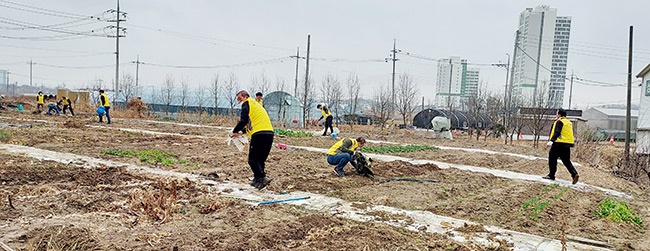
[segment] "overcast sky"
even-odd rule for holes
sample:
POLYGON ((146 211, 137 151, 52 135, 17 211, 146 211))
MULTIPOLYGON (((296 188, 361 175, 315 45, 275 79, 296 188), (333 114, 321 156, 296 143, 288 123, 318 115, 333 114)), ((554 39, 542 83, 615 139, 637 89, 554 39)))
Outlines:
MULTIPOLYGON (((390 82, 391 64, 382 61, 392 48, 393 39, 397 39, 397 49, 429 59, 398 55, 397 73, 410 73, 426 100, 434 100, 437 62, 429 60, 458 56, 479 65, 481 82, 491 91, 503 93, 506 73, 505 69, 488 66, 492 63, 505 63, 512 51, 519 14, 526 8, 547 5, 556 8, 559 16, 572 16, 572 23, 567 71, 583 79, 620 85, 627 81, 627 50, 629 26, 634 26, 634 77, 650 60, 650 30, 647 13, 650 8, 650 1, 572 0, 553 1, 475 0, 471 1, 429 0, 411 1, 357 0, 276 0, 234 1, 206 0, 121 0, 120 9, 127 13, 127 21, 122 23, 127 29, 127 36, 120 39, 120 72, 135 75, 136 65, 131 63, 138 54, 143 63, 139 70, 140 84, 146 88, 160 87, 168 73, 175 78, 177 85, 181 79, 187 80, 192 88, 207 87, 216 73, 224 80, 231 72, 236 75, 242 88, 250 89, 251 77, 263 74, 273 81, 284 78, 292 94, 296 60, 290 58, 299 46, 304 57, 307 35, 311 33, 311 55, 310 72, 317 85, 328 73, 337 76, 343 83, 350 72, 357 73, 363 86, 363 97, 371 98, 375 89, 390 82), (187 69, 177 66, 230 66, 234 67, 187 69)), ((22 0, 0 1, 0 68, 10 70, 10 83, 29 84, 29 59, 33 60, 33 84, 54 87, 64 83, 67 88, 89 87, 93 79, 103 79, 108 88, 115 75, 115 39, 103 37, 109 31, 103 27, 113 24, 105 21, 81 21, 83 16, 95 15, 116 7, 114 1, 100 0, 60 0, 54 1, 22 0), (62 27, 73 33, 93 31, 96 36, 77 36, 48 30, 52 29, 60 31, 62 27), (39 29, 15 29, 38 25, 39 29)), ((603 87, 575 82, 573 92, 573 105, 581 108, 608 103, 623 103, 626 97, 625 86, 603 87)), ((632 102, 638 102, 640 88, 634 85, 632 102)), ((300 63, 300 79, 304 81, 304 59, 300 63)), ((569 85, 567 81, 564 107, 568 104, 569 85)), ((103 14, 104 19, 111 19, 111 14, 103 14)))

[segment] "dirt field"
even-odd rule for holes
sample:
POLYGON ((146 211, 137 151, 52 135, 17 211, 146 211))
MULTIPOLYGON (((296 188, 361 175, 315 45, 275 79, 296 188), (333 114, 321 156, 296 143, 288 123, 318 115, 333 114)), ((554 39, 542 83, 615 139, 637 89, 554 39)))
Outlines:
MULTIPOLYGON (((121 168, 82 169, 74 165, 4 154, 0 169, 2 200, 0 207, 0 240, 19 250, 123 250, 142 249, 169 250, 177 246, 182 250, 436 250, 509 250, 508 245, 493 247, 457 242, 442 235, 410 231, 397 227, 352 221, 290 205, 254 206, 244 201, 223 197, 206 187, 187 181, 132 174, 121 168)), ((267 164, 267 174, 274 179, 266 191, 276 193, 298 191, 317 193, 370 205, 383 205, 410 210, 422 210, 445 216, 556 239, 569 235, 607 242, 622 250, 650 250, 648 227, 599 219, 594 213, 602 201, 613 197, 597 191, 587 192, 529 181, 505 179, 488 174, 450 169, 441 170, 435 165, 415 165, 398 161, 373 163, 374 179, 354 175, 350 166, 346 168, 346 178, 335 177, 323 154, 301 150, 284 150, 273 148, 267 164), (546 208, 536 210, 524 205, 535 199, 549 202, 546 208), (395 181, 396 177, 436 179, 438 183, 395 181)), ((180 126, 141 120, 115 118, 115 123, 106 128, 87 127, 106 125, 97 123, 91 118, 1 114, 12 118, 0 118, 0 123, 32 123, 32 128, 1 128, 0 142, 63 152, 193 174, 217 175, 218 179, 247 184, 252 174, 247 164, 247 154, 225 145, 227 129, 180 126), (173 162, 130 156, 120 153, 154 150, 172 154, 173 162), (182 134, 184 136, 160 135, 118 130, 120 128, 182 134), (42 119, 50 122, 17 121, 19 117, 25 119, 42 119)), ((511 156, 438 149, 407 153, 388 153, 390 155, 476 166, 544 176, 548 170, 544 160, 529 160, 511 156)), ((428 138, 425 132, 399 131, 392 135, 358 127, 360 133, 342 132, 342 136, 363 136, 369 139, 414 144, 473 148, 545 157, 545 149, 535 149, 524 144, 503 146, 501 142, 460 139, 449 141, 428 138)), ((635 197, 624 201, 644 220, 650 219, 648 189, 615 177, 605 170, 584 163, 578 169, 582 182, 627 193, 635 197)), ((327 137, 275 137, 275 143, 328 148, 337 140, 327 137)), ((559 165, 558 179, 570 179, 567 171, 559 165)), ((462 231, 484 231, 468 227, 462 231)))

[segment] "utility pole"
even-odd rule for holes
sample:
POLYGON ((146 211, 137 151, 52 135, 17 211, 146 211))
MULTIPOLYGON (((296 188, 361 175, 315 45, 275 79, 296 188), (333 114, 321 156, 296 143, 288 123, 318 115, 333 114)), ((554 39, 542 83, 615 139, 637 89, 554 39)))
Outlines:
POLYGON ((512 91, 514 83, 514 75, 516 67, 517 55, 519 39, 520 32, 521 31, 517 30, 515 39, 513 55, 512 58, 513 58, 511 66, 512 68, 510 71, 510 80, 508 93, 507 98, 508 99, 506 111, 506 124, 505 122, 506 133, 505 144, 507 144, 508 140, 508 132, 507 132, 509 124, 511 109, 510 105, 512 98, 512 91))
POLYGON ((629 37, 628 60, 627 84, 627 93, 626 116, 626 120, 625 143, 625 152, 626 164, 629 164, 630 137, 631 125, 631 92, 632 86, 631 88, 632 78, 632 53, 633 47, 633 26, 629 26, 629 37))
POLYGON ((109 28, 116 28, 116 33, 114 37, 116 38, 116 49, 115 54, 116 58, 115 75, 115 80, 114 84, 115 92, 114 99, 119 92, 119 38, 126 36, 120 34, 126 32, 126 28, 120 28, 120 22, 127 20, 122 18, 126 18, 126 13, 120 11, 119 0, 117 0, 117 6, 116 10, 110 10, 108 11, 115 14, 115 20, 108 20, 108 22, 115 22, 117 26, 109 26, 109 28))
POLYGON ((304 59, 304 57, 300 57, 300 50, 298 46, 297 48, 297 52, 295 56, 290 56, 290 58, 296 58, 295 81, 294 92, 294 96, 297 97, 298 95, 298 83, 299 65, 299 59, 304 59))
POLYGON ((146 64, 143 62, 139 61, 139 55, 137 55, 136 61, 131 61, 131 63, 135 63, 136 65, 136 73, 135 86, 138 87, 139 85, 139 65, 142 64, 146 64))
POLYGON ((308 105, 309 81, 309 70, 310 50, 310 35, 308 35, 307 48, 306 63, 305 84, 304 97, 303 106, 304 104, 303 110, 303 114, 304 126, 306 129, 307 119, 308 109, 308 105))
POLYGON ((6 82, 7 94, 9 94, 9 76, 10 72, 8 71, 6 71, 6 82))
POLYGON ((388 62, 388 60, 392 61, 392 73, 391 100, 391 107, 389 110, 389 117, 392 118, 395 106, 395 89, 396 63, 399 59, 396 58, 396 53, 401 52, 401 50, 397 50, 396 47, 396 39, 394 39, 393 49, 389 52, 391 52, 390 58, 385 58, 385 61, 388 62))
POLYGON ((569 98, 568 109, 571 109, 572 99, 572 91, 573 87, 574 73, 572 69, 572 73, 570 81, 570 93, 569 98))
POLYGON ((34 86, 33 85, 32 78, 33 80, 33 64, 34 64, 31 58, 30 61, 28 63, 30 66, 30 87, 34 86))
POLYGON ((452 83, 453 67, 452 60, 450 57, 449 62, 450 72, 449 77, 448 94, 448 107, 450 113, 452 109, 451 104, 451 87, 452 83))

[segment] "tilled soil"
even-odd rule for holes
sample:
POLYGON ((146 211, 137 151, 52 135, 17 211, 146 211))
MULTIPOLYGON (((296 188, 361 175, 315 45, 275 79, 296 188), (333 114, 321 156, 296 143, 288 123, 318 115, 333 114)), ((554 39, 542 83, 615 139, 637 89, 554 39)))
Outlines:
MULTIPOLYGON (((307 191, 370 204, 379 204, 408 209, 424 210, 452 217, 553 238, 560 238, 562 225, 566 223, 569 234, 613 243, 620 248, 629 247, 641 250, 648 245, 647 227, 637 227, 628 223, 615 223, 597 218, 594 214, 600 202, 610 197, 600 192, 590 193, 532 182, 502 179, 491 175, 451 169, 441 170, 434 165, 414 165, 402 162, 373 162, 373 169, 376 175, 373 179, 354 175, 350 166, 346 167, 346 177, 338 178, 332 173, 333 167, 326 163, 324 154, 298 150, 284 150, 273 148, 267 162, 267 173, 274 179, 267 189, 273 192, 307 191), (435 179, 439 182, 395 181, 396 177, 435 179), (535 211, 536 201, 547 202, 547 207, 535 211)), ((61 124, 37 124, 31 129, 7 128, 8 136, 1 138, 2 142, 29 146, 142 165, 149 165, 164 169, 199 174, 215 173, 222 179, 247 184, 252 174, 247 164, 247 152, 239 153, 235 147, 225 145, 226 131, 211 134, 211 130, 191 130, 187 127, 151 124, 126 120, 122 123, 110 127, 134 127, 142 129, 209 137, 162 136, 120 131, 113 129, 80 127, 61 124), (136 157, 123 157, 104 154, 102 150, 148 150, 153 149, 172 153, 192 164, 145 163, 136 157)), ((325 240, 344 232, 369 232, 388 236, 386 242, 393 241, 391 231, 401 232, 391 228, 346 221, 284 205, 272 206, 272 212, 231 202, 220 202, 224 198, 210 197, 203 191, 197 190, 205 200, 228 204, 224 210, 239 209, 228 213, 245 214, 237 223, 240 228, 224 229, 218 239, 230 244, 253 239, 255 244, 242 244, 235 249, 261 249, 269 245, 279 245, 272 249, 285 249, 312 250, 296 243, 305 243, 326 249, 363 249, 367 244, 370 250, 405 248, 416 249, 426 246, 399 246, 372 245, 361 240, 354 240, 358 245, 338 246, 325 240), (311 219, 325 225, 317 225, 327 237, 305 242, 305 235, 296 234, 282 235, 275 230, 288 231, 284 224, 273 220, 277 215, 294 225, 288 230, 298 229, 311 219), (301 241, 286 241, 281 243, 257 239, 253 233, 269 234, 271 239, 302 237, 301 241), (300 210, 300 216, 309 215, 316 218, 302 218, 292 215, 300 210), (251 226, 261 222, 270 229, 251 226), (334 226, 326 224, 334 220, 334 226), (227 230, 242 234, 230 234, 227 230)), ((535 174, 544 174, 545 161, 532 161, 514 157, 444 150, 430 150, 416 153, 394 154, 417 159, 427 159, 535 174)), ((632 184, 588 167, 578 168, 581 173, 581 182, 622 190, 635 196, 634 200, 626 201, 642 219, 649 219, 647 193, 632 184)), ((153 246, 158 247, 175 232, 170 229, 160 232, 143 230, 148 225, 138 221, 138 229, 143 234, 132 240, 125 234, 121 238, 137 243, 154 240, 153 246)), ((274 142, 327 148, 337 140, 325 137, 291 138, 277 137, 274 142)), ((211 232, 220 227, 199 216, 192 215, 190 220, 176 216, 161 226, 175 225, 181 230, 201 218, 200 228, 211 232)), ((112 204, 106 205, 96 202, 76 202, 85 211, 69 206, 61 214, 93 214, 93 204, 98 208, 111 208, 112 204)), ((212 249, 221 249, 217 241, 199 240, 186 236, 176 241, 183 241, 183 246, 212 249)), ((118 191, 117 195, 90 194, 94 197, 111 201, 128 200, 128 193, 118 191)), ((133 176, 134 182, 146 183, 150 195, 158 187, 157 182, 133 176)), ((197 211, 203 208, 186 197, 181 211, 197 211)), ((144 217, 150 222, 160 221, 164 214, 144 217)), ((15 179, 27 184, 15 185, 29 190, 30 179, 15 179)), ((58 204, 53 209, 41 202, 39 210, 57 210, 58 204)), ((12 219, 22 216, 9 213, 0 216, 12 219)), ((140 243, 140 248, 152 248, 152 244, 140 243)), ((558 173, 560 179, 565 172, 560 165, 558 173)), ((56 170, 65 165, 50 163, 56 170)), ((232 217, 224 212, 221 217, 226 220, 232 217)), ((23 177, 39 177, 35 173, 23 177)), ((102 172, 123 172, 109 169, 102 172)), ((428 248, 442 246, 426 244, 428 248)), ((408 237, 411 242, 417 237, 408 237)))

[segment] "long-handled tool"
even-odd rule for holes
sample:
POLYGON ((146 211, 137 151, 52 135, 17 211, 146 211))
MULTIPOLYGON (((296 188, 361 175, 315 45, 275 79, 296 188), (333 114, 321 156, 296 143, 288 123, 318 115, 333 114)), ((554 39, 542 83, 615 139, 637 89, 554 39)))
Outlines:
POLYGON ((285 199, 276 200, 264 201, 258 203, 261 205, 272 204, 277 203, 288 202, 290 201, 303 200, 311 198, 308 196, 305 197, 301 197, 285 199))
POLYGON ((425 179, 407 178, 398 178, 400 177, 392 179, 395 181, 406 181, 423 182, 431 182, 436 183, 440 181, 433 179, 425 179))

